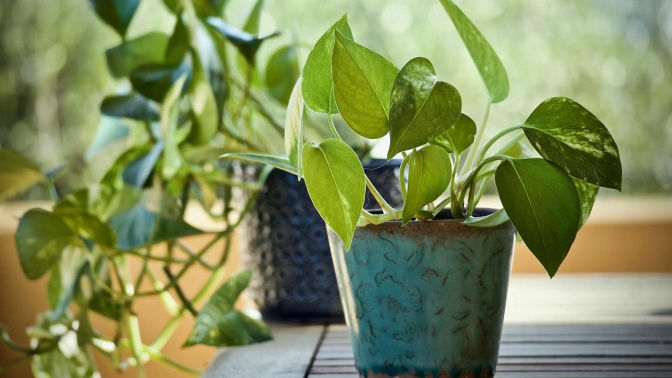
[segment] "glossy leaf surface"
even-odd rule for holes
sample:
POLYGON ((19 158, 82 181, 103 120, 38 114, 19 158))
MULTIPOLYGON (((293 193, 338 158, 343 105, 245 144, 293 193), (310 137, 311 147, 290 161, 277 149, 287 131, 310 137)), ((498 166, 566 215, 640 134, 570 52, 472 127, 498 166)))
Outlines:
POLYGON ((16 246, 22 268, 27 278, 35 280, 51 269, 58 260, 64 248, 76 240, 76 234, 56 214, 40 209, 31 209, 21 217, 18 228, 15 234, 16 246))
POLYGON ((357 222, 364 204, 366 188, 366 180, 362 166, 355 152, 345 143, 336 139, 328 139, 317 145, 309 141, 304 145, 302 162, 304 179, 311 199, 322 218, 334 230, 344 243, 347 251, 350 246, 357 222))
POLYGON ((163 153, 163 157, 162 174, 164 178, 170 179, 176 174, 182 163, 178 147, 179 141, 177 133, 179 110, 179 99, 187 76, 183 76, 175 82, 166 95, 162 105, 161 114, 161 122, 164 133, 165 147, 163 153))
POLYGON ((469 117, 464 114, 460 114, 460 116, 456 123, 448 130, 433 139, 430 143, 441 147, 450 153, 460 154, 472 145, 474 140, 477 129, 474 121, 469 117))
POLYGON ((282 104, 288 104, 294 86, 300 75, 300 71, 297 47, 293 45, 282 47, 274 53, 269 59, 266 69, 266 81, 268 90, 272 97, 282 104))
POLYGON ((546 100, 537 107, 523 124, 523 130, 533 146, 545 159, 550 160, 562 167, 572 176, 594 185, 621 190, 622 170, 618 148, 612 136, 602 122, 589 111, 571 99, 562 97, 557 97, 546 100))
POLYGON ((552 278, 567 254, 578 231, 581 211, 577 192, 571 179, 559 166, 543 159, 511 159, 500 164, 495 175, 496 183, 500 198, 506 212, 527 246, 542 264, 552 278))
POLYGON ((141 95, 136 93, 125 95, 118 95, 106 97, 101 104, 101 113, 108 116, 113 117, 126 118, 144 121, 155 121, 159 119, 159 107, 153 102, 141 95))
POLYGON ((255 35, 259 34, 261 14, 262 9, 264 5, 265 0, 257 0, 250 13, 243 27, 243 31, 255 35))
POLYGON ((211 297, 198 314, 195 325, 184 346, 188 347, 196 344, 202 344, 220 347, 227 346, 236 346, 271 340, 272 336, 267 327, 262 323, 249 317, 235 309, 234 305, 237 299, 249 283, 251 276, 250 271, 244 271, 229 278, 211 297))
POLYGON ((329 113, 334 114, 338 112, 333 95, 332 64, 332 57, 335 41, 335 30, 339 31, 348 39, 353 39, 352 33, 347 19, 347 15, 343 15, 332 27, 327 30, 316 43, 307 58, 302 74, 303 78, 302 89, 304 100, 307 106, 314 111, 321 113, 329 113))
POLYGON ((264 37, 257 36, 236 28, 228 24, 219 18, 209 17, 206 21, 208 25, 209 25, 233 44, 246 59, 249 63, 253 63, 255 60, 257 52, 264 40, 277 36, 279 34, 275 33, 264 37))
POLYGON ((581 229, 589 217, 591 212, 599 190, 599 187, 578 179, 572 177, 572 180, 577 190, 580 202, 581 211, 580 224, 581 229))
POLYGON ((362 136, 372 139, 380 138, 389 132, 388 120, 391 94, 399 69, 383 56, 346 38, 342 33, 335 31, 336 35, 332 59, 332 69, 334 92, 335 99, 339 112, 349 127, 362 136))
POLYGON ((140 0, 88 0, 100 18, 118 32, 120 36, 124 37, 127 29, 139 5, 140 0))
POLYGON ((113 77, 120 78, 127 76, 136 69, 142 66, 154 64, 162 64, 165 59, 166 51, 169 41, 168 35, 158 32, 151 32, 135 39, 127 41, 106 51, 106 55, 108 67, 113 77))
POLYGON ((33 163, 18 153, 7 149, 0 149, 0 203, 7 199, 12 197, 29 188, 38 183, 45 181, 47 179, 33 163))
POLYGON ((138 188, 142 188, 150 177, 163 150, 164 146, 164 141, 158 141, 149 152, 124 165, 122 176, 125 183, 138 188))
POLYGON ((461 97, 456 88, 449 84, 437 80, 434 68, 430 61, 424 58, 414 58, 403 67, 396 79, 391 96, 389 126, 390 124, 390 145, 387 156, 388 160, 398 153, 423 145, 449 130, 459 118, 461 113, 461 97))
POLYGON ((402 223, 405 224, 410 221, 417 212, 421 210, 424 206, 438 198, 447 188, 451 181, 452 165, 449 155, 445 150, 437 146, 426 146, 419 150, 415 150, 410 154, 408 163, 409 171, 407 183, 406 199, 402 213, 402 223))
POLYGON ((481 33, 462 11, 450 0, 440 0, 444 8, 450 17, 473 60, 486 86, 492 103, 497 103, 503 101, 508 96, 509 90, 509 82, 507 73, 501 61, 492 47, 481 33))
POLYGON ((130 79, 134 89, 146 97, 158 103, 162 102, 171 86, 181 77, 186 75, 189 81, 192 74, 192 68, 188 63, 184 63, 178 66, 166 65, 150 65, 144 66, 134 71, 130 75, 130 79))

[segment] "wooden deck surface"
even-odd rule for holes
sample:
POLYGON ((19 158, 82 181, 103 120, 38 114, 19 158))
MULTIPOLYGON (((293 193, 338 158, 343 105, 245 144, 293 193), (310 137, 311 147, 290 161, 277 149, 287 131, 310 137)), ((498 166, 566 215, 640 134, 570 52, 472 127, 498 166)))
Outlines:
MULTIPOLYGON (((512 276, 498 365, 496 371, 496 378, 622 378, 631 377, 654 378, 672 378, 672 275, 564 275, 551 280, 542 276, 512 276)), ((345 325, 302 326, 292 325, 275 325, 276 340, 260 345, 222 350, 205 374, 206 378, 234 377, 313 378, 358 378, 345 325)))

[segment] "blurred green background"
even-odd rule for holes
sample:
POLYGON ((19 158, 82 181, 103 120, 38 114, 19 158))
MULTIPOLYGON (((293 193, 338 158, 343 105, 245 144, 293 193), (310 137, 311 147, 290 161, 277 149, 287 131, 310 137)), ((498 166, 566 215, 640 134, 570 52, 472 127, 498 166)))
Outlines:
MULTIPOLYGON (((507 69, 511 84, 509 99, 493 107, 490 117, 489 133, 522 122, 542 100, 555 96, 571 97, 592 111, 610 129, 620 148, 624 171, 623 192, 630 194, 656 194, 672 192, 672 1, 628 1, 491 0, 475 2, 456 1, 490 41, 507 69)), ((86 0, 2 0, 0 4, 0 146, 16 150, 35 161, 45 170, 67 162, 68 166, 61 181, 64 192, 80 187, 98 175, 117 156, 112 149, 89 162, 84 154, 101 121, 98 109, 104 94, 128 87, 128 83, 114 81, 107 72, 103 51, 119 42, 113 31, 97 20, 86 0)), ((454 85, 462 92, 464 112, 478 121, 482 116, 487 95, 477 72, 453 27, 438 1, 428 0, 333 0, 320 2, 293 0, 267 0, 261 28, 262 36, 280 29, 284 34, 261 48, 260 66, 277 46, 295 40, 301 42, 303 60, 316 39, 343 13, 348 13, 355 38, 361 43, 389 57, 399 67, 414 56, 425 56, 433 62, 441 79, 454 85)), ((139 11, 130 27, 129 39, 151 30, 172 31, 174 21, 160 0, 142 0, 139 11)), ((250 0, 229 0, 228 22, 240 27, 254 3, 250 0)), ((28 199, 45 195, 38 188, 27 194, 28 199)))

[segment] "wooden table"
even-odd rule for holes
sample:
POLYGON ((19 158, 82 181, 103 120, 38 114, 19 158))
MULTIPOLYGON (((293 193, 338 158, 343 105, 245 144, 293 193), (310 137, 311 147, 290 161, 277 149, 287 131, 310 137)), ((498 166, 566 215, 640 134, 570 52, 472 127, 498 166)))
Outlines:
MULTIPOLYGON (((564 275, 551 280, 540 276, 512 276, 496 378, 528 378, 619 377, 672 378, 672 275, 564 275)), ((342 325, 305 325, 273 324, 275 338, 272 342, 239 348, 228 348, 220 351, 206 372, 204 377, 342 378, 357 378, 346 327, 342 325)))

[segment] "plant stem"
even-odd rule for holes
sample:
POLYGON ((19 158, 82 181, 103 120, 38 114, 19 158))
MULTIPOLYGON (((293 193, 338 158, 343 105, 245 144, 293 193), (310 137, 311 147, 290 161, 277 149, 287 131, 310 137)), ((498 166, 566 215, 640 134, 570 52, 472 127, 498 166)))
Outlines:
POLYGON ((473 144, 468 154, 467 158, 463 167, 462 174, 463 174, 469 171, 475 163, 474 160, 476 157, 479 150, 480 144, 483 137, 489 116, 491 105, 490 99, 488 99, 483 119, 480 128, 478 128, 473 144))
MULTIPOLYGON (((507 134, 520 129, 524 126, 520 125, 515 125, 517 126, 510 127, 501 131, 488 141, 482 150, 481 150, 479 155, 477 161, 481 161, 485 156, 486 153, 493 144, 502 137, 507 134)), ((518 137, 522 138, 522 136, 518 137)), ((515 141, 517 142, 519 139, 515 141)))
POLYGON ((464 204, 464 198, 469 190, 470 191, 472 183, 475 179, 482 168, 492 162, 500 160, 507 160, 512 158, 504 155, 495 155, 485 159, 475 167, 463 184, 464 185, 459 198, 458 202, 464 204))
MULTIPOLYGON (((175 287, 175 291, 180 299, 184 307, 195 317, 199 314, 198 313, 193 306, 182 290, 180 286, 176 282, 175 287)), ((169 279, 173 281, 174 277, 168 266, 164 266, 163 270, 169 279)))
POLYGON ((361 217, 359 223, 358 221, 358 226, 364 226, 368 224, 372 224, 376 225, 392 220, 396 220, 400 219, 400 212, 395 210, 395 212, 393 213, 376 214, 372 214, 365 210, 361 210, 361 217))
POLYGON ((20 365, 29 361, 33 357, 30 355, 26 355, 19 357, 3 365, 0 365, 0 374, 2 374, 20 365))
POLYGON ((377 190, 369 178, 365 174, 366 185, 369 190, 372 194, 374 198, 381 207, 385 213, 391 214, 395 213, 395 209, 387 202, 377 190))
POLYGON ((330 129, 331 132, 334 137, 335 138, 342 141, 342 139, 335 127, 331 113, 328 113, 328 122, 330 129))
POLYGON ((173 298, 167 291, 163 291, 163 285, 159 279, 155 275, 151 268, 148 271, 148 276, 152 282, 153 287, 157 290, 162 291, 160 294, 159 294, 169 315, 176 316, 179 312, 179 306, 173 298))
POLYGON ((154 350, 150 347, 144 347, 144 352, 148 354, 150 358, 176 369, 182 372, 195 375, 201 375, 202 371, 188 367, 177 362, 167 357, 158 351, 154 350))

